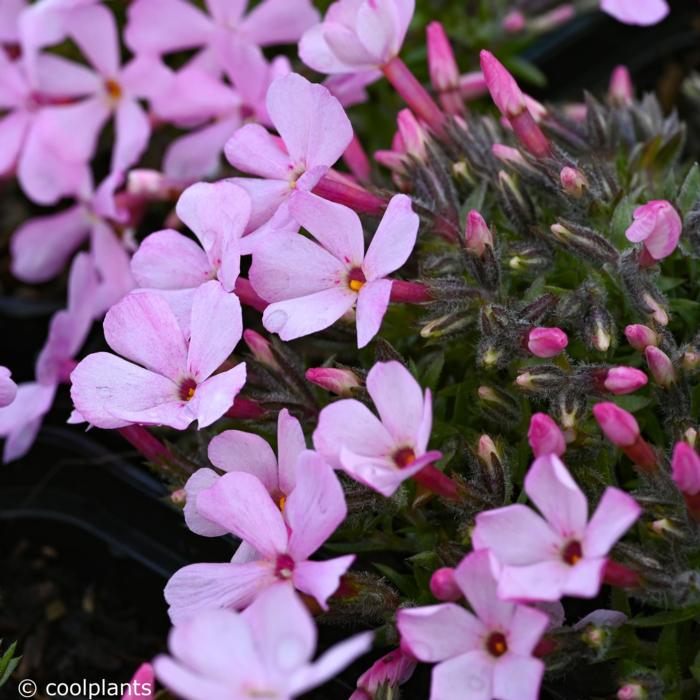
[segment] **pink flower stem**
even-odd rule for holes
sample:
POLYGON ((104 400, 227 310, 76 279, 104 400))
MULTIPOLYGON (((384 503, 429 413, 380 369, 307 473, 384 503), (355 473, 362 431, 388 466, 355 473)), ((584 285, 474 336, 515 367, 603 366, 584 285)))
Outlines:
POLYGON ((377 196, 362 187, 329 175, 321 179, 312 192, 328 200, 345 205, 359 214, 367 214, 380 217, 384 212, 388 203, 386 199, 377 196))
POLYGON ((428 302, 432 299, 430 292, 427 286, 421 283, 397 280, 393 280, 391 295, 391 302, 415 304, 428 302))
POLYGON ((603 574, 603 579, 606 584, 616 587, 623 588, 637 588, 641 583, 641 578, 637 572, 626 566, 612 560, 608 560, 605 566, 603 574))
POLYGON ((256 420, 262 418, 266 412, 256 401, 239 396, 235 400, 231 408, 226 412, 226 416, 230 418, 241 419, 249 419, 256 420))
POLYGON ((154 436, 144 426, 138 425, 124 427, 117 430, 123 437, 147 459, 152 462, 161 463, 172 461, 173 457, 172 453, 154 436))
POLYGON ((658 456, 653 447, 640 436, 634 444, 622 448, 626 455, 647 475, 652 476, 658 473, 658 456))
POLYGON ((445 115, 427 91, 401 59, 397 55, 381 68, 383 73, 402 98, 415 114, 432 128, 438 136, 443 136, 445 132, 445 115))
POLYGON ((256 293, 253 289, 251 283, 247 279, 239 277, 236 281, 235 288, 235 292, 242 303, 260 312, 264 311, 268 304, 260 297, 256 293))
POLYGON ((434 466, 428 465, 412 477, 414 481, 430 491, 448 500, 456 501, 460 500, 459 492, 457 484, 450 478, 434 466))
POLYGON ((355 134, 343 156, 343 160, 356 179, 361 182, 371 182, 371 164, 368 156, 362 144, 355 134))

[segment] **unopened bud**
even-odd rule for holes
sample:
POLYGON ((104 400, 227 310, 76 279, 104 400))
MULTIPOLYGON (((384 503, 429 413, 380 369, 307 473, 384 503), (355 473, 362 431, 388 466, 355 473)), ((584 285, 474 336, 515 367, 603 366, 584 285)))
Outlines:
POLYGON ((453 568, 446 567, 436 570, 432 575, 430 581, 430 589, 434 597, 438 600, 446 602, 454 602, 462 598, 463 594, 455 580, 453 568))
POLYGON ((523 167, 528 167, 526 162, 521 153, 518 149, 503 144, 497 143, 492 145, 492 153, 498 160, 507 165, 517 165, 523 167))
POLYGON ((617 696, 618 700, 645 700, 648 696, 646 689, 638 683, 627 683, 618 690, 617 696))
POLYGON ((546 393, 562 389, 567 380, 567 376, 560 368, 553 365, 538 365, 527 369, 521 372, 514 382, 522 389, 535 393, 542 392, 546 393))
POLYGON ((622 107, 626 107, 631 104, 634 98, 634 88, 629 71, 625 65, 618 65, 612 72, 609 88, 609 98, 612 104, 622 107))
POLYGON ((565 3, 560 5, 545 13, 533 19, 529 23, 529 28, 537 32, 548 32, 569 21, 576 15, 576 9, 574 5, 569 3, 565 3))
POLYGON ((667 326, 669 322, 669 318, 666 310, 648 293, 643 294, 643 302, 652 316, 656 322, 663 326, 667 326))
POLYGON ((465 244, 466 248, 478 257, 482 256, 486 246, 493 248, 493 238, 492 233, 482 216, 477 210, 471 210, 467 217, 467 221, 465 237, 465 244))
POLYGON ((185 488, 181 488, 171 493, 170 499, 173 504, 179 506, 184 506, 187 500, 187 496, 185 488))
POLYGON ((700 458, 695 449, 685 442, 680 442, 675 445, 672 457, 672 478, 682 493, 693 496, 700 493, 700 458))
POLYGON ((626 367, 616 367, 609 369, 604 381, 604 388, 611 393, 617 395, 623 395, 633 393, 648 383, 647 375, 643 372, 634 368, 626 367))
POLYGON ((281 369, 272 351, 270 342, 256 331, 247 328, 243 333, 243 339, 249 349, 257 361, 273 369, 281 369))
POLYGON ((553 328, 539 327, 531 330, 528 335, 527 344, 528 350, 534 355, 541 358, 551 358, 561 353, 568 346, 568 337, 565 332, 558 328, 553 328))
POLYGON ((684 434, 684 440, 692 447, 696 447, 696 445, 698 434, 697 430, 694 428, 688 428, 684 434))
POLYGON ((687 350, 683 355, 682 363, 685 370, 690 372, 700 367, 700 353, 694 350, 687 350))
POLYGON ((663 536, 670 535, 676 537, 682 535, 681 530, 671 521, 667 518, 664 518, 653 521, 649 526, 652 532, 659 536, 663 536))
POLYGON ((590 310, 586 317, 585 339, 590 347, 600 352, 607 352, 613 341, 613 335, 615 330, 613 317, 604 306, 595 304, 590 310))
POLYGON ((514 9, 509 12, 502 20, 502 26, 504 31, 510 34, 517 34, 523 31, 526 25, 526 19, 524 15, 520 10, 514 9))
POLYGON ((398 114, 397 119, 398 129, 404 146, 405 152, 413 156, 420 161, 424 161, 427 156, 426 142, 427 140, 427 133, 418 121, 410 109, 403 109, 398 114))
POLYGON ((606 239, 593 230, 589 228, 569 222, 561 222, 551 225, 550 229, 556 241, 569 250, 591 257, 603 263, 611 263, 616 261, 619 255, 617 249, 606 239))
POLYGON ((560 171, 560 179, 563 190, 569 195, 577 199, 582 197, 588 187, 588 181, 580 170, 567 166, 560 171))
POLYGON ((305 375, 307 380, 326 390, 339 396, 348 397, 352 396, 355 390, 361 386, 360 378, 351 370, 347 369, 318 367, 320 368, 311 368, 307 370, 305 375))
POLYGON ((657 346, 659 342, 659 338, 658 334, 646 326, 641 324, 632 324, 625 327, 625 335, 630 345, 638 351, 644 351, 649 346, 657 346))
POLYGON ((622 448, 629 447, 635 444, 640 436, 640 430, 637 422, 633 415, 623 409, 612 403, 599 403, 593 407, 593 414, 601 429, 607 438, 616 446, 622 448))
POLYGON ((460 74, 452 47, 442 24, 436 20, 428 25, 426 32, 427 36, 427 44, 428 60, 431 82, 436 91, 443 92, 457 90, 459 86, 460 74))
POLYGON ((656 383, 663 387, 668 387, 675 383, 677 378, 677 374, 673 364, 668 355, 657 347, 649 345, 645 350, 645 357, 650 370, 656 383))
POLYGON ((534 456, 537 457, 548 454, 553 454, 560 456, 564 454, 566 450, 566 442, 564 434, 554 420, 546 414, 542 413, 537 413, 532 416, 528 432, 528 440, 532 449, 534 456))
POLYGON ((486 80, 482 71, 476 71, 460 75, 459 88, 462 98, 466 101, 471 101, 482 97, 487 94, 488 90, 486 80))

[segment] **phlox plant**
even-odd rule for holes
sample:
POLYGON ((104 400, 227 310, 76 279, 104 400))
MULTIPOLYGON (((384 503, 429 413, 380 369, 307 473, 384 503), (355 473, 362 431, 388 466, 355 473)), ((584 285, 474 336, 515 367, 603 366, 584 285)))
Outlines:
MULTIPOLYGON (((184 700, 288 699, 316 691, 326 698, 338 689, 323 684, 354 669, 352 700, 533 700, 552 697, 693 698, 700 692, 700 172, 696 134, 652 95, 638 96, 627 67, 616 67, 607 93, 585 93, 577 103, 542 104, 523 91, 522 75, 538 75, 516 52, 526 41, 595 9, 596 3, 488 2, 469 21, 482 29, 463 43, 428 2, 409 0, 338 0, 317 8, 311 0, 134 0, 116 14, 100 0, 0 0, 0 170, 36 207, 10 236, 11 271, 23 285, 66 284, 66 306, 53 316, 31 380, 15 385, 7 368, 0 368, 0 425, 5 461, 21 459, 30 449, 58 391, 70 390, 73 430, 116 431, 139 452, 192 532, 233 545, 226 561, 195 561, 172 574, 163 590, 172 625, 167 651, 143 663, 134 676, 184 700), (372 96, 378 123, 367 124, 355 109, 372 96)), ((622 23, 653 26, 671 11, 665 0, 602 0, 600 9, 622 23)))

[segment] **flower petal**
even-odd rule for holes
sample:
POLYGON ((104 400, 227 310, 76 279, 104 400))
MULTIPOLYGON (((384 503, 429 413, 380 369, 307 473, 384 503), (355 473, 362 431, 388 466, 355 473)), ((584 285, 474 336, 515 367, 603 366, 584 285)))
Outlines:
POLYGON ((236 397, 243 387, 246 381, 246 363, 241 363, 230 370, 214 375, 199 385, 194 395, 188 405, 188 409, 197 420, 199 429, 207 427, 223 416, 233 404, 236 397))
POLYGON ((571 567, 560 560, 550 560, 526 566, 504 566, 500 572, 498 592, 500 597, 506 600, 531 601, 557 601, 564 595, 563 590, 571 571, 571 567))
POLYGON ((324 561, 302 561, 296 564, 292 578, 295 588, 314 598, 323 610, 328 610, 327 599, 338 590, 341 578, 347 571, 356 558, 353 554, 324 561))
POLYGON ((319 21, 319 14, 310 0, 266 0, 255 7, 241 25, 241 30, 253 41, 260 46, 265 46, 294 43, 298 42, 304 32, 319 21))
POLYGON ((299 458, 297 464, 295 489, 288 496, 284 511, 284 517, 291 531, 289 543, 289 552, 296 561, 303 561, 313 554, 330 536, 348 515, 343 490, 336 475, 319 454, 312 451, 304 451, 299 458))
POLYGON ((477 650, 442 662, 433 669, 431 688, 431 700, 464 700, 467 688, 469 700, 491 700, 494 696, 493 691, 494 659, 485 650, 477 650))
POLYGON ((397 624, 401 637, 402 648, 407 649, 418 659, 425 662, 438 662, 458 656, 480 647, 486 629, 481 621, 471 613, 453 602, 431 606, 399 609, 397 616, 397 624))
POLYGON ((115 141, 114 150, 112 155, 111 168, 112 172, 125 172, 138 161, 146 148, 151 134, 151 129, 148 116, 136 100, 132 99, 123 99, 115 113, 115 141))
POLYGON ((306 448, 306 440, 300 422, 285 408, 278 414, 277 438, 279 481, 279 486, 283 494, 290 494, 296 484, 296 466, 298 458, 306 448))
POLYGON ((620 490, 609 486, 605 492, 586 529, 583 543, 583 550, 586 557, 601 557, 606 555, 617 541, 632 525, 639 518, 642 509, 632 497, 620 490))
POLYGON ((199 513, 196 503, 199 493, 213 486, 221 475, 208 468, 200 468, 190 476, 184 487, 186 498, 184 509, 184 518, 189 529, 196 534, 207 537, 215 537, 227 534, 226 528, 204 517, 199 513))
POLYGON ((169 607, 169 614, 173 624, 178 625, 204 610, 215 608, 243 609, 248 606, 260 591, 274 583, 275 579, 272 565, 265 561, 257 561, 244 564, 220 563, 198 563, 181 568, 170 579, 164 588, 164 595, 169 607))
POLYGON ((246 124, 234 133, 225 146, 225 155, 230 164, 241 171, 262 177, 287 182, 290 178, 293 168, 289 155, 283 149, 278 139, 274 137, 262 126, 258 124, 246 124))
POLYGON ((384 317, 388 308, 392 289, 392 280, 380 279, 365 284, 359 292, 356 309, 357 339, 358 348, 363 348, 370 342, 379 331, 384 317))
POLYGON ((242 472, 230 472, 220 478, 212 488, 200 494, 197 503, 200 513, 207 518, 224 526, 231 532, 247 542, 268 559, 276 558, 277 554, 286 552, 288 540, 287 530, 281 514, 262 483, 256 476, 242 472))
POLYGON ((179 381, 186 370, 187 350, 185 339, 174 315, 166 301, 155 292, 131 294, 110 309, 105 318, 104 331, 106 341, 115 352, 138 364, 175 382, 179 381))
POLYGON ((517 656, 513 654, 507 654, 496 663, 493 679, 493 695, 501 700, 538 700, 540 688, 545 669, 545 665, 541 660, 526 656, 517 656))
POLYGON ((405 195, 396 195, 391 200, 372 240, 366 254, 363 269, 368 280, 380 279, 402 267, 408 259, 415 246, 420 220, 418 216, 412 209, 411 199, 405 195))

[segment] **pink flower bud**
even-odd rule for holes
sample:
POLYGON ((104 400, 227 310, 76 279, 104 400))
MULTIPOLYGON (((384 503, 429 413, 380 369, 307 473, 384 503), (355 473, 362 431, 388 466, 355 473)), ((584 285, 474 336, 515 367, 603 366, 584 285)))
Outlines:
POLYGON ((659 324, 663 326, 667 326, 669 322, 669 318, 665 309, 649 294, 645 293, 642 299, 646 306, 650 309, 653 319, 659 324))
POLYGON ((644 350, 647 363, 656 383, 663 387, 667 387, 673 384, 677 379, 676 371, 668 355, 658 348, 651 345, 644 350))
POLYGON ((566 450, 566 442, 564 434, 554 420, 549 415, 542 413, 537 413, 532 416, 528 432, 528 440, 535 457, 539 457, 548 454, 553 454, 560 456, 564 454, 566 450))
POLYGON ((492 152, 495 157, 503 163, 508 164, 512 164, 522 166, 527 166, 527 163, 518 149, 502 144, 493 144, 492 148, 492 152))
POLYGON ((524 15, 520 10, 514 9, 505 16, 502 21, 502 26, 505 32, 512 34, 516 34, 522 32, 526 25, 526 19, 524 15))
POLYGON ((388 653, 377 661, 364 673, 360 676, 357 682, 358 689, 364 690, 369 698, 373 698, 380 688, 387 685, 394 688, 407 682, 412 676, 417 664, 416 659, 409 653, 402 649, 397 649, 388 653))
POLYGON ((666 200, 653 200, 637 208, 633 215, 634 221, 625 234, 628 240, 632 242, 643 242, 644 249, 654 261, 659 261, 670 255, 676 249, 682 230, 682 222, 677 210, 666 200))
POLYGON ((430 581, 430 589, 434 597, 438 600, 446 602, 453 602, 459 600, 463 595, 454 578, 454 569, 449 567, 445 567, 437 570, 432 574, 430 581))
POLYGON ((574 122, 581 124, 585 122, 587 117, 587 105, 584 103, 569 103, 564 105, 563 110, 565 116, 574 122))
POLYGON ((469 72, 471 73, 462 74, 459 80, 459 88, 461 96, 465 101, 469 101, 477 99, 485 95, 488 91, 485 77, 482 71, 469 72))
POLYGON ((640 437, 640 430, 637 422, 633 415, 613 403, 607 402, 598 404, 593 407, 593 414, 601 429, 610 442, 621 448, 630 447, 635 444, 640 437))
POLYGON ((412 155, 419 160, 425 160, 426 156, 426 144, 427 134, 424 128, 420 124, 410 109, 404 109, 399 112, 397 119, 398 128, 405 152, 412 155))
POLYGON ((648 383, 648 378, 646 374, 638 369, 626 367, 616 367, 608 370, 604 383, 605 389, 611 393, 617 395, 622 395, 632 393, 648 383))
POLYGON ((268 366, 274 369, 280 369, 279 365, 272 352, 270 342, 256 331, 247 328, 243 333, 243 339, 249 349, 253 355, 260 363, 268 366))
POLYGON ((374 700, 364 689, 356 689, 352 694, 348 700, 374 700))
POLYGON ((490 466, 493 464, 494 459, 500 462, 501 458, 500 454, 492 438, 486 434, 480 436, 478 447, 478 456, 484 463, 490 466))
POLYGON ((659 342, 659 338, 656 332, 644 325, 639 324, 628 325, 625 329, 625 335, 630 345, 637 350, 644 351, 648 345, 657 346, 659 342))
POLYGON ((584 192, 588 187, 588 182, 584 175, 578 169, 567 166, 560 171, 560 179, 563 190, 569 195, 577 199, 583 196, 584 192))
POLYGON ((480 213, 476 210, 471 210, 467 217, 467 223, 465 237, 465 245, 468 250, 480 257, 483 255, 484 251, 487 246, 493 248, 493 237, 491 231, 480 213))
POLYGON ((437 21, 432 21, 426 29, 427 39, 428 60, 431 83, 438 92, 444 92, 459 89, 460 74, 452 47, 442 24, 437 21))
POLYGON ((534 355, 541 358, 551 358, 561 353, 568 346, 568 338, 565 332, 558 328, 537 327, 531 330, 528 336, 527 345, 530 352, 534 355))
POLYGON ((609 98, 612 103, 623 107, 631 104, 634 98, 634 89, 631 77, 629 71, 625 65, 618 65, 613 69, 609 86, 609 98))
POLYGON ((353 390, 361 386, 360 379, 355 373, 347 369, 331 368, 324 368, 311 368, 307 370, 305 375, 307 380, 328 391, 337 395, 347 397, 353 395, 353 390))
POLYGON ((617 696, 618 700, 643 700, 648 697, 647 692, 643 686, 637 683, 627 683, 618 690, 617 696))
POLYGON ((672 477, 681 492, 690 496, 694 496, 700 492, 700 457, 697 453, 690 445, 685 442, 680 442, 675 445, 671 461, 672 469, 672 477))
POLYGON ((181 488, 171 492, 170 499, 173 504, 179 506, 183 506, 186 502, 187 498, 187 494, 185 488, 181 488))

